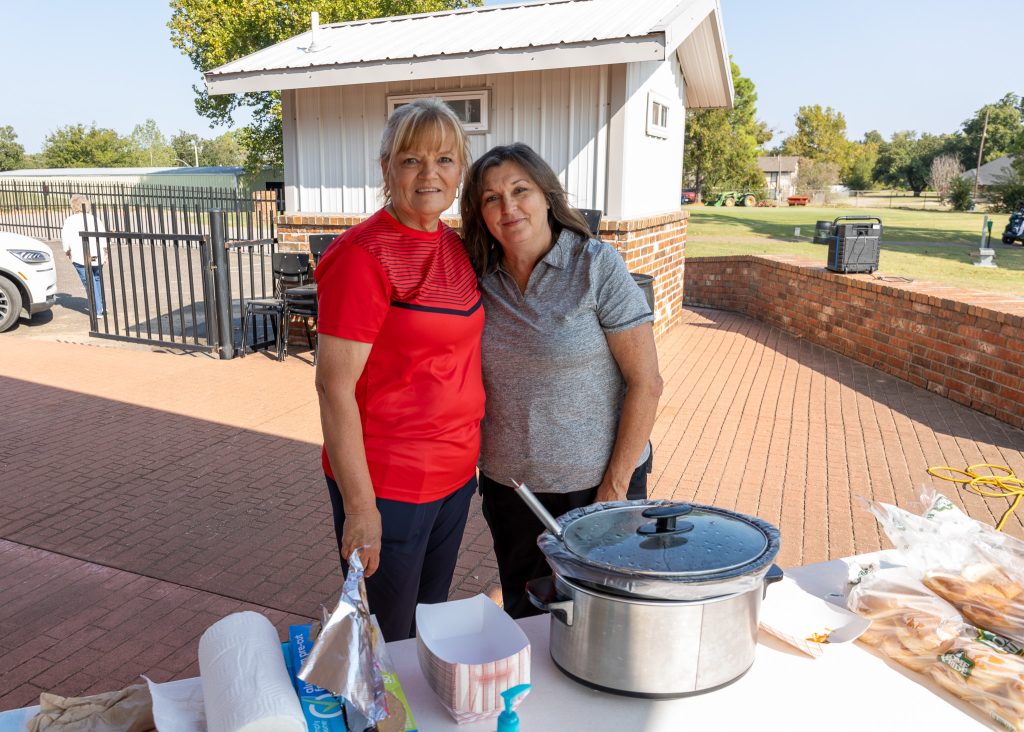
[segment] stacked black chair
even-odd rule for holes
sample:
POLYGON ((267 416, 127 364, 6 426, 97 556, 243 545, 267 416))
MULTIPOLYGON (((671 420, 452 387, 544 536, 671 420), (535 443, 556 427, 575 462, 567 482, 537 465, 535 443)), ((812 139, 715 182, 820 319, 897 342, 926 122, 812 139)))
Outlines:
POLYGON ((313 363, 316 364, 318 352, 318 339, 315 340, 309 322, 311 318, 315 328, 318 314, 316 291, 298 293, 286 290, 283 299, 283 317, 282 342, 278 355, 278 360, 282 360, 287 354, 291 317, 300 317, 304 326, 308 343, 313 352, 313 363))
POLYGON ((313 258, 314 266, 318 264, 320 258, 332 242, 337 238, 337 234, 315 234, 309 236, 309 246, 311 254, 313 258))
POLYGON ((289 288, 303 285, 308 282, 310 272, 309 255, 305 253, 292 253, 274 252, 272 256, 272 265, 275 287, 275 296, 282 297, 285 290, 289 288))
MULTIPOLYGON (((255 317, 260 316, 270 320, 274 336, 275 349, 280 357, 281 349, 282 321, 284 309, 284 302, 282 298, 258 298, 246 300, 242 328, 242 343, 241 356, 244 358, 249 347, 248 338, 248 331, 250 319, 253 323, 255 333, 255 317)), ((253 342, 253 351, 259 345, 253 342)))

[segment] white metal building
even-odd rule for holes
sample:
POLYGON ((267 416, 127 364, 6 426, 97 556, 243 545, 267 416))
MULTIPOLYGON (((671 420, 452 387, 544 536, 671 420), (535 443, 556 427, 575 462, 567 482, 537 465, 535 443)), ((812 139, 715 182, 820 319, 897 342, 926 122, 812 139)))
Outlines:
POLYGON ((534 147, 559 173, 576 206, 603 210, 607 218, 628 219, 678 210, 685 109, 732 105, 732 80, 718 0, 550 0, 318 26, 310 31, 208 72, 205 79, 212 94, 283 90, 286 211, 291 214, 320 213, 361 214, 380 207, 379 137, 390 110, 416 96, 440 96, 458 112, 470 134, 472 153, 478 155, 494 145, 522 141, 534 147))
POLYGON ((26 183, 51 183, 58 182, 102 184, 181 186, 201 188, 236 188, 244 171, 242 167, 226 166, 207 166, 203 167, 79 168, 27 169, 0 172, 0 181, 12 181, 26 183))

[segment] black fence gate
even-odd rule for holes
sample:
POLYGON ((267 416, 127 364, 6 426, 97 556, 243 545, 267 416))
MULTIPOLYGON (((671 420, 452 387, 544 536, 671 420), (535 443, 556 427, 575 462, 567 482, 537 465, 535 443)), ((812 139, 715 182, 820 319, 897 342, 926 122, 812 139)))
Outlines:
POLYGON ((272 256, 276 246, 273 218, 257 207, 248 211, 184 210, 174 205, 168 207, 114 206, 100 204, 83 213, 82 237, 84 261, 92 261, 98 286, 86 288, 90 318, 90 336, 218 353, 221 358, 231 358, 240 346, 241 321, 248 298, 268 296, 273 290, 272 256))
POLYGON ((70 203, 72 195, 84 195, 92 205, 118 209, 148 209, 176 207, 179 211, 202 212, 195 223, 207 231, 209 226, 205 216, 209 210, 220 210, 232 213, 258 211, 264 216, 278 212, 278 199, 276 191, 248 191, 243 189, 227 188, 87 183, 71 181, 54 181, 43 183, 0 180, 0 230, 10 231, 38 238, 51 240, 59 238, 64 221, 73 213, 70 203))

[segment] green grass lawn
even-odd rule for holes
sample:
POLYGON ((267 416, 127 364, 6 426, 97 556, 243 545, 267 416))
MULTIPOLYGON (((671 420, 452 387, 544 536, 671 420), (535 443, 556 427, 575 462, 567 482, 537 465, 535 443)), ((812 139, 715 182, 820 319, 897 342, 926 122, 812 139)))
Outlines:
POLYGON ((739 254, 794 254, 825 263, 828 246, 811 243, 816 220, 830 220, 843 215, 874 216, 881 218, 884 226, 878 275, 931 281, 971 289, 1012 293, 1024 296, 1024 247, 1003 245, 999 239, 1009 215, 989 215, 993 222, 993 247, 996 251, 997 269, 974 267, 969 253, 979 245, 983 214, 895 209, 852 209, 829 207, 727 208, 690 206, 686 255, 691 257, 739 254), (794 227, 800 227, 800 237, 794 235, 794 227))

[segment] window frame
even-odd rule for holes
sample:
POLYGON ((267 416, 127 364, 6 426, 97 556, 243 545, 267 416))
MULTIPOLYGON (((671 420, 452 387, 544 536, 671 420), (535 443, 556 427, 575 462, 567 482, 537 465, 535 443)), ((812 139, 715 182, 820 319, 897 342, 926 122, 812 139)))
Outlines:
POLYGON ((657 92, 650 91, 647 98, 646 113, 646 134, 653 137, 667 139, 670 135, 669 125, 671 116, 671 106, 668 97, 657 92), (659 105, 664 110, 663 115, 665 120, 663 125, 660 120, 654 120, 654 104, 659 105))
POLYGON ((489 131, 489 111, 490 89, 460 89, 447 91, 430 91, 410 93, 386 94, 386 117, 389 118, 396 108, 402 104, 408 103, 418 99, 437 98, 444 102, 470 100, 480 100, 480 122, 463 123, 463 129, 468 133, 484 133, 489 131))

